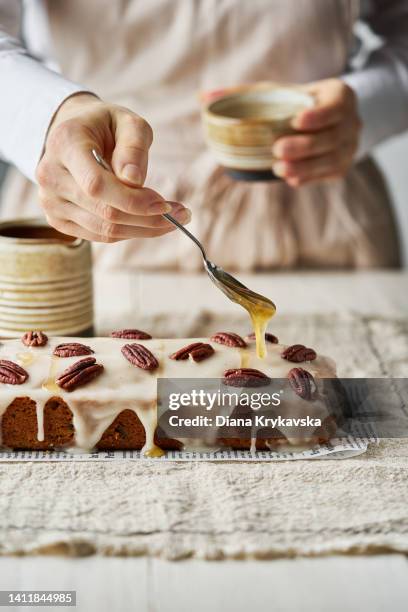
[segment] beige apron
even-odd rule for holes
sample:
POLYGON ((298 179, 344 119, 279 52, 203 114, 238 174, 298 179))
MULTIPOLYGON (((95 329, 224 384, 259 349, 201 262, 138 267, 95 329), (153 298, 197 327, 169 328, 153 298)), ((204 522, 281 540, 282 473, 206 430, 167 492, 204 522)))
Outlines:
MULTIPOLYGON (((359 2, 354 0, 122 0, 115 2, 108 0, 47 0, 55 56, 64 75, 92 89, 104 99, 127 106, 147 119, 153 128, 155 137, 151 151, 147 184, 171 200, 180 200, 193 209, 191 228, 204 242, 212 259, 227 268, 243 270, 300 267, 369 267, 397 265, 399 261, 398 244, 388 196, 382 177, 372 162, 367 160, 355 166, 344 180, 292 190, 283 183, 254 183, 235 182, 218 167, 204 144, 200 122, 198 91, 261 80, 302 83, 344 74, 359 2)), ((184 236, 177 232, 157 239, 132 240, 111 245, 97 244, 95 250, 97 262, 103 268, 132 267, 151 269, 200 269, 199 254, 184 236)), ((27 181, 13 173, 2 211, 3 216, 27 215, 38 211, 35 190, 27 181)))

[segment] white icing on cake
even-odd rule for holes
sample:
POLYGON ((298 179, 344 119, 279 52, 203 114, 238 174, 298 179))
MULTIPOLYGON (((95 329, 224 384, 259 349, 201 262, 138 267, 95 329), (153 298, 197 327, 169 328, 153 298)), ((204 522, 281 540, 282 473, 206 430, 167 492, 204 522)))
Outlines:
MULTIPOLYGON (((259 369, 272 378, 285 378, 293 367, 299 366, 309 371, 317 380, 321 378, 332 378, 336 375, 334 362, 328 358, 320 356, 312 362, 297 364, 286 361, 280 355, 286 346, 275 344, 267 344, 268 354, 263 361, 256 356, 254 341, 245 349, 233 348, 217 344, 205 339, 134 340, 115 338, 99 338, 81 339, 55 337, 50 339, 45 347, 25 347, 19 339, 4 341, 0 346, 0 358, 16 362, 28 372, 29 376, 26 382, 20 385, 0 384, 0 418, 16 397, 29 397, 36 402, 38 440, 44 440, 43 412, 46 402, 52 397, 61 397, 72 411, 75 434, 74 445, 79 448, 89 450, 95 447, 105 431, 123 410, 130 409, 137 414, 146 431, 146 443, 143 450, 147 455, 154 455, 157 450, 153 441, 157 421, 156 406, 157 378, 222 378, 225 370, 242 367, 259 369), (99 377, 71 392, 66 392, 55 383, 55 379, 68 367, 84 357, 60 358, 52 355, 56 345, 68 342, 79 342, 92 348, 96 362, 104 366, 104 371, 99 377), (151 373, 131 365, 121 353, 122 346, 134 342, 145 345, 159 361, 159 368, 151 373), (215 350, 214 355, 198 364, 190 359, 177 361, 168 358, 171 354, 186 345, 197 341, 211 343, 215 350)), ((325 417, 328 413, 324 403, 317 399, 313 403, 316 418, 325 417)), ((305 400, 297 398, 291 410, 301 410, 305 400)), ((281 431, 290 441, 291 431, 281 431)), ((305 441, 309 433, 305 431, 305 441)))

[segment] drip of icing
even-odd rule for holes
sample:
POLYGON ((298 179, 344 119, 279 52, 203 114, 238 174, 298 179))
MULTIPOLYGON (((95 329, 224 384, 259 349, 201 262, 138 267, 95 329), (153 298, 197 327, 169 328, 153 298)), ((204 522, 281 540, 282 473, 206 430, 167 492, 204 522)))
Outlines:
POLYGON ((146 438, 145 444, 141 451, 144 456, 152 458, 159 457, 164 455, 164 451, 157 446, 154 442, 154 437, 157 425, 157 413, 156 402, 152 402, 147 404, 135 407, 134 410, 142 424, 145 430, 146 438))
POLYGON ((130 407, 128 402, 118 399, 109 400, 104 403, 93 399, 74 399, 66 400, 73 414, 73 422, 75 433, 75 445, 80 448, 90 451, 96 447, 104 432, 108 429, 120 412, 130 407))
POLYGON ((38 399, 36 402, 37 429, 37 440, 42 442, 45 438, 44 433, 44 411, 46 400, 42 401, 38 399))

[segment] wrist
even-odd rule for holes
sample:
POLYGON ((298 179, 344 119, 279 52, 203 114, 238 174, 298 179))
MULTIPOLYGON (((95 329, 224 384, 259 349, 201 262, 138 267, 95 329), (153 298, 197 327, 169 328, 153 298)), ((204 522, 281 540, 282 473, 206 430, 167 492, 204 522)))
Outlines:
POLYGON ((92 93, 80 92, 70 96, 66 99, 65 99, 56 112, 50 124, 50 128, 62 122, 70 119, 76 116, 80 110, 100 103, 100 99, 92 93))

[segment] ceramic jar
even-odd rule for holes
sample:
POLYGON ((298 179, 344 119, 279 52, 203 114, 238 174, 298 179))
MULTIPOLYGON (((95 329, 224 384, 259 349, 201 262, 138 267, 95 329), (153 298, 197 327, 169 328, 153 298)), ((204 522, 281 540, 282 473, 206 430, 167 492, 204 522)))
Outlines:
POLYGON ((53 335, 91 335, 93 326, 93 296, 91 247, 89 242, 61 234, 41 219, 26 219, 22 220, 12 220, 0 223, 0 336, 4 338, 16 337, 29 330, 42 330, 53 335))
POLYGON ((269 180, 276 179, 271 170, 272 160, 272 145, 280 137, 294 132, 291 126, 291 121, 297 113, 313 106, 315 102, 313 97, 300 88, 268 83, 259 83, 235 88, 233 93, 223 95, 207 103, 203 110, 202 117, 206 141, 215 158, 230 176, 239 180, 269 180))

